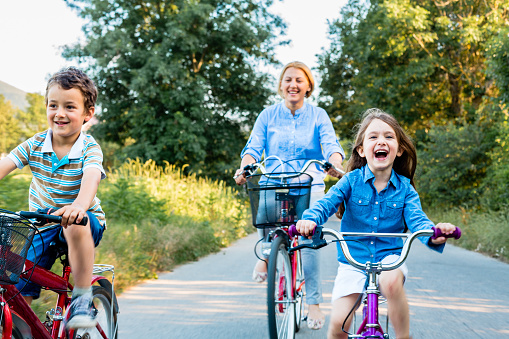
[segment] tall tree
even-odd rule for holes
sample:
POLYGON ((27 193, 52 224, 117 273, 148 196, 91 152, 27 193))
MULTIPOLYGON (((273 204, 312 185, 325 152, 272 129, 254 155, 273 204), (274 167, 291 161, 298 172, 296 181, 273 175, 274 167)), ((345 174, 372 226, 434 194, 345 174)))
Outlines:
POLYGON ((26 98, 28 105, 25 111, 18 111, 17 117, 21 131, 21 137, 25 139, 29 138, 38 132, 40 132, 48 128, 47 118, 46 113, 46 108, 44 100, 44 96, 36 93, 27 93, 26 98))
POLYGON ((453 120, 458 124, 476 120, 475 113, 485 100, 497 95, 493 79, 486 71, 486 61, 489 57, 487 45, 509 21, 509 1, 480 0, 452 1, 428 0, 376 0, 368 1, 350 0, 342 10, 340 18, 330 24, 331 47, 320 56, 320 72, 323 79, 322 86, 325 99, 323 104, 329 107, 329 112, 341 116, 340 127, 351 127, 358 119, 358 113, 372 106, 377 106, 394 114, 412 132, 428 130, 432 123, 441 125, 453 120))
POLYGON ((273 91, 266 86, 271 80, 268 75, 257 72, 257 66, 263 63, 275 63, 273 47, 281 42, 275 38, 284 33, 285 26, 279 17, 270 14, 267 10, 273 0, 66 0, 88 23, 83 27, 87 39, 84 43, 68 47, 63 54, 68 58, 75 58, 87 65, 99 88, 101 109, 100 122, 95 129, 95 136, 124 145, 127 156, 179 164, 189 164, 192 169, 225 175, 232 164, 238 162, 239 153, 246 140, 241 126, 251 124, 273 91))
POLYGON ((0 94, 0 154, 9 152, 20 143, 20 137, 21 133, 16 115, 19 110, 14 108, 11 104, 10 101, 6 101, 4 96, 0 94))

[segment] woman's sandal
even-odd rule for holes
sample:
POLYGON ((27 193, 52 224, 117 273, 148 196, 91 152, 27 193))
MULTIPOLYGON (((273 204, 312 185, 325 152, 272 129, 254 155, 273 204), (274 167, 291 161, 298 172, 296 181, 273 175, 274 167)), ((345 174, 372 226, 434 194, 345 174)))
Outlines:
POLYGON ((314 330, 318 330, 322 328, 325 322, 325 319, 309 319, 308 317, 307 322, 307 324, 308 328, 314 330))
POLYGON ((254 281, 258 283, 263 283, 267 278, 267 272, 259 272, 255 270, 253 270, 252 278, 253 280, 254 281))

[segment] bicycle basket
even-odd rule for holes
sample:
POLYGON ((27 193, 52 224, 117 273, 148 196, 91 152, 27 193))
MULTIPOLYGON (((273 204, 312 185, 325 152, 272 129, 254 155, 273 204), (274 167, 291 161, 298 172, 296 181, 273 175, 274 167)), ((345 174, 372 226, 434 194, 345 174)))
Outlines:
POLYGON ((23 270, 27 254, 31 246, 36 229, 31 223, 22 219, 18 216, 14 214, 1 213, 0 216, 0 284, 15 284, 19 281, 20 275, 23 270))
POLYGON ((255 227, 260 228, 280 226, 287 226, 295 223, 301 216, 303 211, 309 207, 310 196, 312 177, 306 173, 286 173, 256 174, 248 177, 248 190, 252 214, 252 222, 255 227))

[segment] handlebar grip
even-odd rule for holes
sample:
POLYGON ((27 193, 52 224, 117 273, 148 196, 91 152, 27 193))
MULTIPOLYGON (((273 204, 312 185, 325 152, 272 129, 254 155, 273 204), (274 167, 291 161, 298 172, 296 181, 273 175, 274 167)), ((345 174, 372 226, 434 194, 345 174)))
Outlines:
POLYGON ((461 230, 458 226, 453 233, 449 234, 443 234, 441 230, 438 228, 432 227, 434 234, 431 238, 432 239, 436 239, 439 237, 452 238, 459 239, 461 236, 461 230))
MULTIPOLYGON (((52 222, 61 223, 63 217, 54 215, 36 212, 22 211, 21 210, 18 214, 28 219, 35 219, 39 221, 41 226, 42 225, 52 222)), ((86 226, 88 222, 88 217, 84 216, 81 221, 80 223, 76 223, 74 224, 86 226)))
POLYGON ((296 225, 292 224, 294 225, 291 225, 288 229, 288 233, 291 238, 292 238, 296 236, 300 236, 301 235, 296 228, 296 225))
POLYGON ((324 161, 323 167, 325 171, 327 171, 334 166, 329 162, 327 160, 325 163, 324 161))

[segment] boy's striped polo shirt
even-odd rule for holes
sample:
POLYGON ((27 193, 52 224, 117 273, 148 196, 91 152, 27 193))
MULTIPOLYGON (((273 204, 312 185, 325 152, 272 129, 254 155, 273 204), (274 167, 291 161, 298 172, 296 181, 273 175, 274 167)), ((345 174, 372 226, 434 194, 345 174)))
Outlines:
MULTIPOLYGON (((88 168, 98 168, 101 172, 101 180, 106 177, 102 164, 103 155, 100 147, 92 136, 81 133, 68 154, 61 159, 57 158, 53 150, 52 141, 52 130, 48 129, 31 137, 13 150, 8 156, 20 169, 29 164, 33 177, 29 192, 29 206, 31 211, 41 208, 54 208, 58 209, 64 206, 72 204, 77 197, 81 186, 81 182, 84 171, 88 168)), ((106 226, 105 216, 100 204, 100 200, 95 196, 88 210, 94 214, 102 225, 106 226)))

